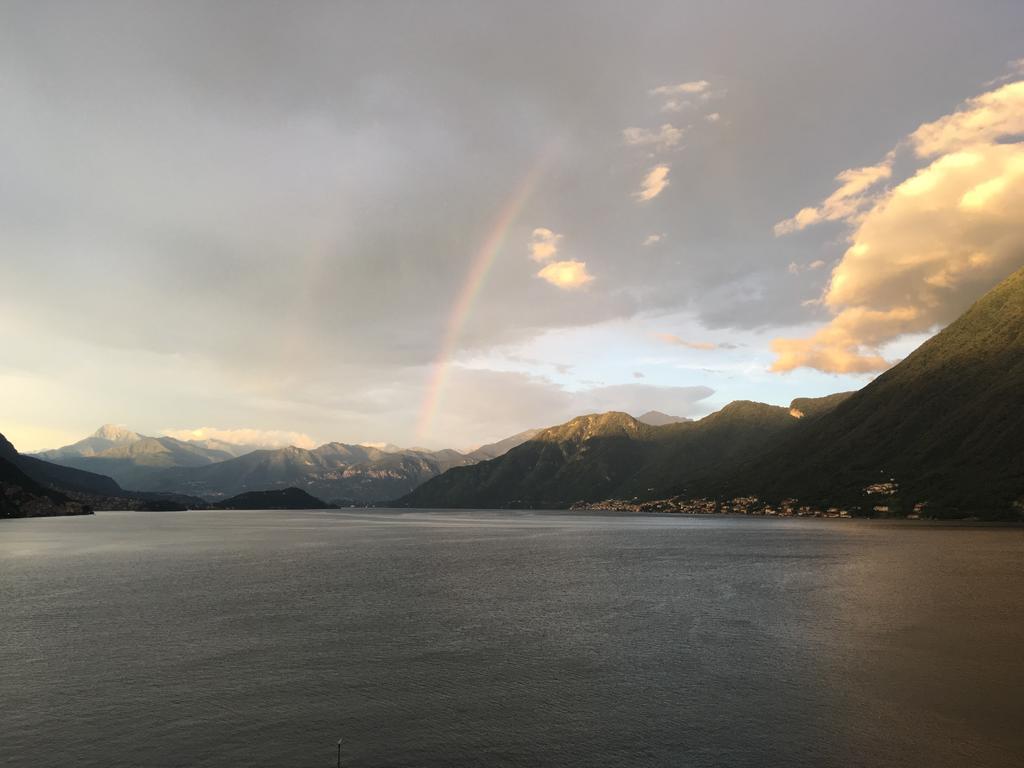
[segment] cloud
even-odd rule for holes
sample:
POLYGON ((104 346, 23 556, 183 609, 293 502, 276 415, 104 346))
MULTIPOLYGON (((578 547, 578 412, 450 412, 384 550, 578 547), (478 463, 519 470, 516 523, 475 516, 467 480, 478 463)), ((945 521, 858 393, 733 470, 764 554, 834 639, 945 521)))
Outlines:
POLYGON ((777 223, 773 229, 777 237, 804 229, 822 221, 832 221, 850 218, 871 202, 871 197, 865 193, 878 182, 891 177, 895 152, 891 152, 877 165, 846 170, 837 175, 836 180, 842 182, 839 188, 818 207, 808 207, 801 210, 791 218, 777 223))
POLYGON ((624 143, 629 146, 647 146, 659 150, 666 150, 678 145, 684 135, 682 130, 666 122, 655 131, 648 129, 636 127, 630 127, 623 130, 624 143))
POLYGON ((669 333, 656 333, 655 336, 660 340, 671 345, 683 347, 695 350, 712 350, 718 348, 719 345, 706 342, 689 342, 676 335, 669 333))
POLYGON ((587 272, 586 262, 573 260, 551 262, 537 272, 537 276, 562 289, 574 289, 579 288, 594 280, 593 276, 587 272))
POLYGON ((650 246, 656 244, 660 242, 664 239, 664 233, 654 233, 656 234, 651 234, 646 237, 641 245, 650 246))
POLYGON ((720 113, 716 112, 712 112, 705 116, 704 120, 711 123, 715 123, 720 121, 721 117, 720 113))
POLYGON ((723 92, 711 90, 711 82, 705 80, 697 80, 674 84, 662 85, 648 91, 649 95, 662 98, 662 112, 679 112, 694 105, 694 101, 706 102, 713 98, 720 96, 723 92))
MULTIPOLYGON (((850 245, 835 268, 821 302, 834 314, 830 323, 807 339, 776 339, 772 345, 777 357, 771 370, 787 371, 804 366, 835 373, 882 371, 891 364, 880 354, 880 347, 904 334, 925 332, 954 319, 980 294, 1024 263, 1024 99, 1023 80, 969 100, 957 111, 918 128, 905 140, 917 156, 930 162, 893 188, 865 197, 838 217, 851 224, 850 245)), ((846 188, 859 171, 839 175, 846 188)))
POLYGON ((992 79, 984 83, 984 87, 989 88, 1018 78, 1024 75, 1024 57, 1007 62, 1006 68, 1008 70, 1002 75, 992 79))
POLYGON ((193 429, 164 429, 161 434, 185 441, 195 441, 214 440, 234 445, 256 446, 263 448, 274 448, 292 446, 303 448, 314 448, 318 444, 308 435, 298 432, 244 428, 234 429, 223 429, 211 427, 201 427, 193 429))
POLYGON ((663 85, 650 90, 649 94, 653 96, 665 96, 696 95, 709 91, 710 83, 706 80, 699 80, 697 81, 690 81, 677 84, 663 85))
POLYGON ((804 271, 811 271, 816 270, 825 265, 825 261, 818 259, 802 266, 795 262, 790 262, 787 268, 788 274, 797 275, 804 271))
POLYGON ((639 371, 634 371, 632 375, 634 379, 641 379, 645 378, 645 374, 639 371))
POLYGON ((541 263, 552 259, 557 255, 559 242, 562 238, 562 234, 557 234, 547 228, 541 228, 533 229, 529 243, 530 256, 535 261, 541 263))
POLYGON ((991 144, 1007 137, 1019 137, 1024 135, 1024 80, 1020 80, 971 99, 958 111, 933 122, 922 125, 910 135, 909 139, 918 157, 932 157, 957 151, 980 144, 991 144))
POLYGON ((669 184, 668 176, 670 169, 669 164, 659 164, 650 170, 644 179, 639 190, 634 194, 636 198, 642 202, 646 202, 658 196, 669 184))

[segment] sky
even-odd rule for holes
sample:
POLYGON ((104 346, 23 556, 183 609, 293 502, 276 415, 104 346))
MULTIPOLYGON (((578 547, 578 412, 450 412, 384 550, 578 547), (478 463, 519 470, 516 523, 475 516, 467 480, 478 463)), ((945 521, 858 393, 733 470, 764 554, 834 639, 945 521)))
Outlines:
POLYGON ((862 2, 275 2, 0 2, 0 430, 23 452, 65 445, 110 422, 150 435, 207 436, 260 445, 380 442, 409 446, 466 448, 597 410, 660 411, 697 418, 739 398, 775 403, 860 388, 951 320, 1024 260, 1024 7, 1018 0, 862 2))

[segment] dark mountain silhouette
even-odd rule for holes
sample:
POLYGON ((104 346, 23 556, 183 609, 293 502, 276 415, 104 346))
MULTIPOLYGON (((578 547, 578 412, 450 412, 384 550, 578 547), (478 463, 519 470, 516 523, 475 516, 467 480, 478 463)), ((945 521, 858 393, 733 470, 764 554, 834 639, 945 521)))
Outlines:
POLYGON ((298 488, 292 487, 278 490, 246 492, 211 505, 215 509, 236 509, 249 510, 272 509, 290 509, 294 510, 309 509, 328 509, 332 506, 298 488))
POLYGON ((121 496, 125 493, 113 479, 99 474, 56 464, 31 456, 19 454, 12 444, 0 434, 0 457, 5 459, 17 467, 39 485, 65 493, 74 492, 102 496, 121 496))
MULTIPOLYGON (((91 514, 91 509, 87 506, 74 501, 59 492, 42 487, 6 458, 0 457, 0 518, 10 518, 91 514)), ((6 445, 10 444, 0 436, 6 445)))

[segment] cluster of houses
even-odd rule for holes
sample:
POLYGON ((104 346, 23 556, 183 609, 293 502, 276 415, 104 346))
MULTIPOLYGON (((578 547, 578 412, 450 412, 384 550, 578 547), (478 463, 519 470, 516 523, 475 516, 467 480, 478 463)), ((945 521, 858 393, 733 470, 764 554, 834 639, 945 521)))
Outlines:
POLYGON ((791 517, 811 517, 848 518, 852 516, 849 510, 836 507, 824 509, 802 504, 796 499, 787 499, 773 506, 754 496, 744 496, 722 501, 703 498, 688 498, 678 496, 665 499, 646 501, 613 499, 595 502, 578 502, 571 506, 572 510, 597 510, 621 512, 653 512, 698 515, 722 514, 791 517))
POLYGON ((631 500, 612 499, 595 502, 578 502, 572 506, 572 510, 600 510, 620 512, 650 512, 702 515, 720 514, 789 517, 847 518, 864 516, 871 517, 904 517, 908 519, 919 519, 926 516, 927 502, 918 502, 910 509, 902 503, 899 496, 900 486, 894 477, 884 481, 870 484, 862 489, 866 503, 862 506, 857 505, 846 508, 832 506, 826 508, 805 504, 794 498, 786 499, 776 504, 767 503, 756 496, 743 496, 721 501, 713 499, 678 496, 663 499, 642 501, 635 497, 631 500))

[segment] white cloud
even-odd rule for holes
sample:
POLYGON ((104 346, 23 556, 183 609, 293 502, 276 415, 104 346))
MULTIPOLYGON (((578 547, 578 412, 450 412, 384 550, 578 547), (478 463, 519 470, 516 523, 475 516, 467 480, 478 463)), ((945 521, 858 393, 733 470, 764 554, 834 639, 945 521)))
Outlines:
POLYGON ((655 198, 669 185, 668 176, 670 169, 669 164, 659 164, 650 170, 642 182, 640 190, 633 194, 642 202, 645 202, 655 198))
POLYGON ((992 79, 984 83, 984 87, 989 88, 1018 78, 1024 75, 1024 57, 1016 60, 1009 61, 1006 66, 1007 70, 1003 75, 992 79))
POLYGON ((528 244, 531 258, 540 263, 551 260, 557 255, 559 242, 562 238, 562 234, 557 234, 547 228, 534 228, 528 244))
POLYGON ((664 233, 655 233, 647 236, 644 240, 642 245, 646 246, 650 246, 656 244, 660 242, 664 239, 664 233))
MULTIPOLYGON (((815 212, 832 211, 806 220, 842 219, 853 227, 849 248, 835 268, 821 302, 834 314, 831 322, 809 338, 773 340, 776 359, 772 370, 785 371, 804 366, 835 373, 880 371, 891 365, 880 355, 880 347, 904 334, 926 332, 957 317, 978 295, 1024 263, 1024 140, 1024 85, 1024 81, 1006 85, 965 102, 960 110, 919 127, 906 140, 916 155, 931 162, 893 188, 866 194, 872 174, 860 169, 839 174, 843 185, 815 212), (851 195, 840 195, 845 190, 856 189, 851 195)), ((879 165, 891 170, 893 152, 879 165)))
POLYGON ((825 265, 825 261, 819 259, 802 266, 795 262, 790 262, 787 268, 788 272, 793 275, 797 275, 805 271, 811 271, 819 269, 825 265))
MULTIPOLYGON (((649 95, 662 98, 662 112, 679 112, 723 95, 724 91, 712 89, 710 81, 705 80, 698 80, 659 86, 648 91, 649 95)), ((709 118, 712 122, 717 119, 717 112, 714 118, 709 118)))
POLYGON ((716 112, 713 112, 705 116, 704 120, 711 123, 715 123, 720 121, 721 117, 720 113, 716 112))
POLYGON ((548 264, 537 272, 537 276, 562 289, 574 289, 579 288, 594 280, 593 276, 587 272, 586 262, 574 260, 556 261, 548 264))
POLYGON ((274 448, 292 446, 303 448, 314 448, 317 444, 310 436, 303 433, 274 430, 263 430, 247 428, 223 429, 212 427, 200 427, 192 429, 166 429, 162 431, 163 435, 186 441, 215 440, 234 445, 257 446, 263 448, 274 448))
POLYGON ((697 95, 707 92, 710 88, 710 83, 706 80, 699 80, 695 81, 690 81, 677 84, 671 84, 659 86, 650 90, 649 94, 653 96, 666 96, 697 95))
POLYGON ((624 142, 629 146, 647 146, 659 150, 666 150, 678 145, 684 135, 682 130, 668 123, 664 123, 656 131, 637 127, 630 127, 623 130, 624 142))

